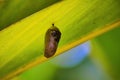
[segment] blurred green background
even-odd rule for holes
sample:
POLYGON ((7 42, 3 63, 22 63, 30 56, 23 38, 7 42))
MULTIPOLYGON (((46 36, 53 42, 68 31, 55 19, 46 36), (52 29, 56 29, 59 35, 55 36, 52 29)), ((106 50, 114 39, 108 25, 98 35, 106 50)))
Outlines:
MULTIPOLYGON (((106 33, 91 40, 68 51, 61 55, 49 60, 50 61, 45 62, 30 69, 17 76, 12 80, 120 80, 120 42, 120 38, 119 36, 120 32, 120 28, 116 28, 106 33)), ((35 0, 0 0, 0 30, 1 30, 14 23, 34 13, 51 5, 60 1, 61 0, 39 0, 33 1, 35 0), (16 8, 17 6, 17 10, 16 8)), ((115 0, 119 2, 120 4, 120 0, 115 0)))

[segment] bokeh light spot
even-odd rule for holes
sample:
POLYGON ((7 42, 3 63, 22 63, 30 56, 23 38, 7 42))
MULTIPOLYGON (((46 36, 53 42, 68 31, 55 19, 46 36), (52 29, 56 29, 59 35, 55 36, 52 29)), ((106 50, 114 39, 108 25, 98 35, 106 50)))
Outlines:
POLYGON ((71 67, 73 67, 77 65, 78 63, 79 65, 81 61, 89 54, 90 50, 90 42, 88 42, 90 41, 86 42, 68 51, 56 57, 49 61, 56 65, 62 67, 66 68, 71 67))

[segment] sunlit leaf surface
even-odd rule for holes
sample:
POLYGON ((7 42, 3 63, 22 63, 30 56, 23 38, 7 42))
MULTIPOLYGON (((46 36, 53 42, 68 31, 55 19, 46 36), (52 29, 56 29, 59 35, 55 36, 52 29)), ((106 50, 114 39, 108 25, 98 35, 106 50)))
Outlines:
POLYGON ((60 30, 62 34, 62 37, 59 44, 57 54, 59 54, 73 47, 78 45, 83 42, 87 41, 87 40, 99 35, 115 27, 119 27, 117 26, 120 25, 119 16, 120 12, 119 7, 119 0, 118 1, 112 0, 103 0, 105 1, 99 0, 68 0, 62 1, 46 8, 22 20, 8 27, 1 31, 0 32, 0 78, 5 77, 2 79, 7 79, 11 77, 13 77, 17 74, 22 72, 27 69, 37 64, 46 60, 48 59, 44 57, 43 58, 44 48, 44 36, 47 29, 50 28, 52 23, 54 23, 60 30), (31 63, 28 65, 26 64, 31 63))

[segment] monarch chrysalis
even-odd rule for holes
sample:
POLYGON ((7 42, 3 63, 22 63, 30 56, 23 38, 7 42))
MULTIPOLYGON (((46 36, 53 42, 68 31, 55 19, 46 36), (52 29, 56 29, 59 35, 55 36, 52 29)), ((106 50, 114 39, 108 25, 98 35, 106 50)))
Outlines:
POLYGON ((54 25, 53 23, 52 26, 52 27, 47 30, 45 37, 45 47, 44 56, 48 58, 54 55, 58 46, 59 41, 61 37, 61 33, 59 29, 55 26, 54 25))

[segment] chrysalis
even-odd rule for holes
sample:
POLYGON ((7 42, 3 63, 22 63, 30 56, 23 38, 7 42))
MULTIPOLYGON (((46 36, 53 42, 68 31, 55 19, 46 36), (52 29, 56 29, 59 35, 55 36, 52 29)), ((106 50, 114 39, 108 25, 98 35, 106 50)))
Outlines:
POLYGON ((56 51, 59 41, 61 37, 61 33, 58 28, 53 25, 55 24, 52 24, 52 27, 47 30, 45 37, 45 47, 44 56, 48 58, 54 55, 56 51))

